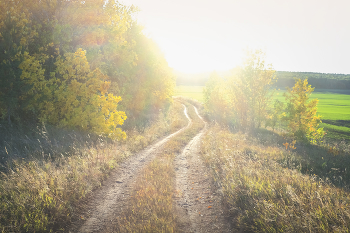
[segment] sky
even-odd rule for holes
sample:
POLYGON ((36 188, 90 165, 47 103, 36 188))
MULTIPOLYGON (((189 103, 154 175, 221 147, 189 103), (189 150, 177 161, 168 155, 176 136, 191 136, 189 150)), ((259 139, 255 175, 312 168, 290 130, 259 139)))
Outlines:
POLYGON ((214 0, 120 0, 122 4, 138 6, 140 10, 136 16, 138 23, 144 26, 144 33, 155 41, 162 50, 168 62, 169 66, 178 71, 192 73, 230 70, 241 63, 245 49, 262 49, 266 54, 266 62, 271 64, 278 71, 293 71, 350 74, 350 0, 214 0))

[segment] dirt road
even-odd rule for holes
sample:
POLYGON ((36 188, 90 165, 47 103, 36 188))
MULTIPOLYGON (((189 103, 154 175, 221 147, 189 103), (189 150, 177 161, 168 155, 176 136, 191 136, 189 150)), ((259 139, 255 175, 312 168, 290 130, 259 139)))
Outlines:
MULTIPOLYGON (((179 220, 180 230, 182 232, 230 232, 230 224, 221 207, 221 193, 214 185, 209 175, 209 171, 204 164, 199 154, 200 141, 207 128, 206 122, 205 128, 192 139, 184 149, 182 153, 176 157, 175 161, 176 177, 176 187, 177 195, 175 199, 175 206, 179 220)), ((197 115, 203 120, 198 113, 197 109, 195 108, 197 115)))
MULTIPOLYGON (((206 129, 206 127, 192 139, 185 148, 182 153, 177 156, 175 160, 176 174, 176 186, 177 194, 174 199, 174 204, 180 227, 180 232, 228 232, 230 228, 226 218, 223 214, 221 206, 220 192, 214 189, 207 169, 204 165, 200 157, 199 153, 200 140, 206 129)), ((126 160, 103 184, 101 188, 93 194, 81 215, 81 219, 72 224, 69 232, 103 232, 115 223, 114 220, 118 218, 127 204, 131 192, 134 184, 139 173, 145 166, 155 158, 157 154, 162 152, 162 146, 171 138, 175 136, 190 126, 192 121, 187 114, 187 110, 184 105, 184 112, 189 122, 187 126, 172 134, 126 160)), ((199 115, 196 108, 195 112, 199 115)))
POLYGON ((99 232, 108 227, 112 219, 116 219, 127 201, 134 182, 140 170, 148 163, 153 160, 157 153, 161 151, 163 145, 171 138, 175 136, 190 126, 192 120, 188 117, 186 108, 183 104, 184 108, 184 113, 188 119, 189 122, 187 126, 166 137, 133 156, 124 161, 120 166, 103 184, 99 190, 95 192, 81 216, 81 220, 73 223, 69 231, 70 232, 99 232))

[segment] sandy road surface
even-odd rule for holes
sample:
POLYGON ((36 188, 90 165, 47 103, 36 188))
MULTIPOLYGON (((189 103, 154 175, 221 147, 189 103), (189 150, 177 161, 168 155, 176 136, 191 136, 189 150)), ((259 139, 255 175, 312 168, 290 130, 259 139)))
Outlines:
MULTIPOLYGON (((204 164, 199 155, 200 140, 207 128, 207 124, 204 129, 193 138, 185 148, 181 154, 177 156, 175 160, 176 178, 176 185, 177 195, 175 198, 175 207, 177 214, 181 232, 231 232, 231 227, 227 217, 222 210, 221 195, 220 191, 216 189, 209 175, 209 171, 204 164)), ((197 115, 203 120, 198 113, 197 109, 195 108, 197 115)))
POLYGON ((187 126, 172 134, 152 145, 123 162, 117 170, 111 174, 109 178, 105 181, 100 189, 94 193, 85 210, 81 217, 86 221, 81 220, 72 224, 69 232, 101 232, 110 225, 115 223, 112 222, 113 218, 115 220, 122 211, 123 207, 125 206, 137 176, 137 175, 145 165, 152 161, 157 153, 161 151, 162 147, 168 140, 181 132, 191 125, 192 120, 188 117, 186 108, 184 105, 184 113, 189 121, 187 126))

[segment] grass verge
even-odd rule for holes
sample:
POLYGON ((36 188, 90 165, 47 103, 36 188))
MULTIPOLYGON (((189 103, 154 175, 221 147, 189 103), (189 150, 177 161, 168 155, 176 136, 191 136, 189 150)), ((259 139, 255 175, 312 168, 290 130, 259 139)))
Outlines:
POLYGON ((331 144, 322 143, 321 145, 316 145, 304 144, 300 142, 295 142, 274 132, 263 129, 258 129, 254 135, 248 138, 250 142, 253 152, 261 147, 281 148, 278 153, 271 154, 265 153, 258 155, 263 159, 272 159, 285 168, 296 169, 304 174, 311 175, 316 175, 320 178, 329 182, 338 187, 350 189, 350 173, 348 166, 350 163, 350 148, 348 144, 343 141, 331 144))
POLYGON ((143 169, 137 179, 130 201, 130 206, 123 212, 116 230, 120 232, 175 232, 177 228, 176 219, 173 208, 173 202, 172 198, 175 191, 175 183, 174 158, 199 131, 204 127, 204 123, 200 120, 194 110, 193 106, 187 104, 188 113, 192 121, 191 126, 168 141, 163 148, 163 152, 157 156, 154 160, 143 169))
MULTIPOLYGON (((111 171, 119 166, 118 164, 133 153, 142 149, 162 136, 176 131, 187 124, 187 119, 182 115, 183 107, 179 102, 175 102, 167 115, 161 115, 155 123, 141 133, 135 130, 127 133, 129 137, 125 142, 109 142, 101 138, 96 145, 87 145, 84 147, 74 148, 68 156, 62 156, 52 160, 45 152, 44 145, 40 144, 42 148, 43 159, 32 158, 30 161, 24 160, 15 160, 11 162, 12 166, 6 173, 1 173, 0 184, 0 232, 40 232, 65 231, 64 227, 70 222, 71 218, 76 218, 75 213, 84 197, 93 190, 101 185, 101 181, 106 178, 111 171)), ((15 147, 12 151, 16 151, 15 147)))
POLYGON ((230 213, 234 225, 242 232, 348 232, 350 228, 350 192, 325 182, 315 175, 306 175, 301 173, 296 169, 287 169, 277 162, 275 157, 286 152, 277 146, 270 146, 258 145, 245 135, 238 133, 234 134, 229 131, 218 126, 212 126, 207 132, 202 141, 201 152, 207 166, 211 168, 213 178, 222 188, 226 211, 230 213))

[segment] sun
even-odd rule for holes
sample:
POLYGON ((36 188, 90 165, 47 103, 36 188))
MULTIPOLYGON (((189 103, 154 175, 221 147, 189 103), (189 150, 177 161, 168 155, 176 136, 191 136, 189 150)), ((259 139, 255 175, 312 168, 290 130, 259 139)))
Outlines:
POLYGON ((168 62, 169 66, 178 71, 189 73, 195 73, 213 71, 221 71, 230 70, 240 63, 243 49, 241 48, 228 48, 214 40, 199 37, 195 38, 174 38, 163 36, 154 38, 162 50, 168 62))

